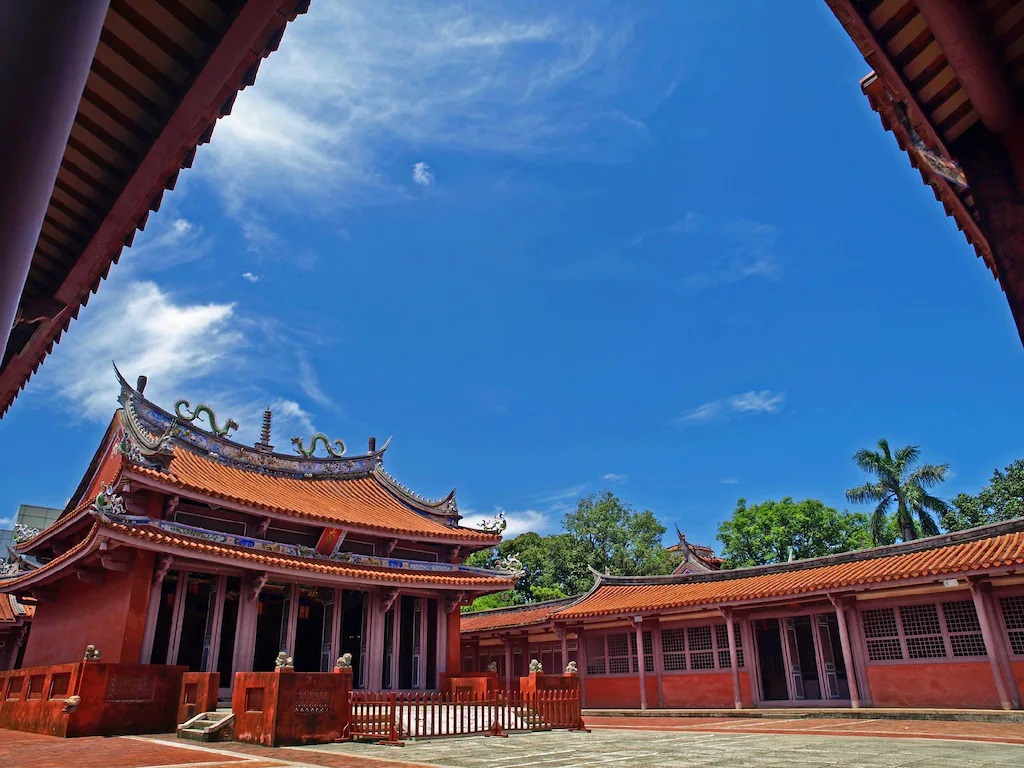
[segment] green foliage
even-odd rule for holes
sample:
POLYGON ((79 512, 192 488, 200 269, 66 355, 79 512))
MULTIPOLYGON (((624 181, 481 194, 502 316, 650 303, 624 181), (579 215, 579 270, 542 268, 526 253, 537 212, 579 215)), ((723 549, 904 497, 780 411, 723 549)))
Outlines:
POLYGON ((784 562, 790 559, 803 559, 863 548, 870 544, 869 520, 865 514, 841 512, 814 498, 796 502, 788 496, 779 501, 768 501, 748 506, 745 499, 740 499, 731 518, 721 523, 716 538, 723 543, 722 556, 727 567, 743 567, 784 562))
POLYGON ((575 509, 565 515, 564 532, 544 536, 531 532, 503 541, 492 549, 475 553, 467 560, 467 564, 492 568, 501 560, 513 554, 518 556, 525 572, 512 591, 477 598, 468 610, 508 606, 559 598, 585 591, 593 585, 592 569, 617 575, 649 575, 671 573, 680 558, 664 549, 661 539, 666 530, 649 511, 637 512, 609 491, 580 498, 575 509))
POLYGON ((879 439, 877 452, 863 449, 854 454, 854 460, 861 469, 874 476, 875 480, 846 491, 847 500, 856 503, 876 503, 871 519, 871 541, 877 545, 885 543, 888 537, 887 527, 891 513, 900 537, 905 541, 915 539, 922 533, 927 536, 939 534, 939 530, 934 517, 947 515, 950 508, 946 502, 929 493, 928 489, 937 485, 945 479, 949 469, 948 465, 920 464, 920 448, 912 445, 901 448, 893 454, 886 439, 879 439))
POLYGON ((955 531, 995 522, 1005 521, 1024 516, 1024 460, 1017 460, 1001 470, 995 470, 989 483, 975 497, 965 493, 958 494, 952 501, 952 507, 941 518, 942 527, 950 531, 955 531))

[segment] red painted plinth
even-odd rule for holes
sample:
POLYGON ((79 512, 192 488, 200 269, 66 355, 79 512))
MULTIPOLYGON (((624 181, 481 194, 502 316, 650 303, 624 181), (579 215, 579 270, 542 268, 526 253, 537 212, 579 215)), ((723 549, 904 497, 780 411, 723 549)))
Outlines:
POLYGON ((233 692, 234 738, 239 741, 275 746, 323 743, 340 739, 349 723, 350 711, 349 695, 352 689, 352 669, 344 669, 329 673, 306 673, 290 671, 236 673, 233 692))
POLYGON ((519 678, 519 689, 521 693, 534 693, 540 691, 579 691, 579 680, 578 675, 569 673, 561 674, 531 673, 529 675, 519 678))
POLYGON ((498 690, 499 686, 498 676, 496 672, 481 672, 477 673, 465 673, 455 674, 441 673, 440 678, 440 690, 445 693, 462 694, 485 694, 489 692, 498 690))
POLYGON ((0 673, 0 728, 33 732, 63 737, 124 735, 147 733, 166 733, 174 730, 177 700, 186 667, 94 662, 78 662, 69 664, 34 667, 0 673), (78 696, 77 704, 69 699, 78 696))
POLYGON ((198 714, 216 710, 218 702, 219 672, 198 673, 186 672, 183 676, 178 706, 177 721, 179 725, 198 714))

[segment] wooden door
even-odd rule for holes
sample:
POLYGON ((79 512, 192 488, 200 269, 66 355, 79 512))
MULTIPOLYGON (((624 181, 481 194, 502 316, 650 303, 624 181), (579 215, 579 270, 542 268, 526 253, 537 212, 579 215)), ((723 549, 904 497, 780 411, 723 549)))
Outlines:
POLYGON ((833 699, 840 698, 839 682, 834 654, 828 614, 819 614, 814 617, 814 639, 819 668, 822 672, 824 683, 824 698, 833 699))
POLYGON ((332 597, 325 602, 323 606, 323 616, 321 636, 320 663, 320 672, 330 672, 333 668, 333 661, 332 657, 333 647, 333 633, 335 602, 332 589, 332 597))
POLYGON ((788 678, 790 698, 794 700, 805 700, 805 692, 802 669, 800 662, 799 648, 794 618, 786 618, 783 625, 784 638, 782 642, 786 666, 789 673, 788 678))

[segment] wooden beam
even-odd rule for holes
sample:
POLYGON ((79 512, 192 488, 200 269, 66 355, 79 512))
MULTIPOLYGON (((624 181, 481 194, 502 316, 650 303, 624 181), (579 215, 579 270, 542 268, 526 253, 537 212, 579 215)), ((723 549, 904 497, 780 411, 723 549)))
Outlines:
POLYGON ((83 568, 76 571, 77 578, 84 583, 95 585, 102 585, 105 580, 105 574, 101 571, 85 568, 83 568))

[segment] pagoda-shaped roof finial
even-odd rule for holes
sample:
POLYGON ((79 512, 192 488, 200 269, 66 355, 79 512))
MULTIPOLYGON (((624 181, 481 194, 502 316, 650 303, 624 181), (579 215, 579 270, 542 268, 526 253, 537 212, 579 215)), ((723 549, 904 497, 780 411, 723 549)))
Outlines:
POLYGON ((274 446, 270 444, 272 423, 272 412, 269 406, 264 411, 261 432, 261 440, 253 445, 257 449, 266 452, 271 452, 274 446))

